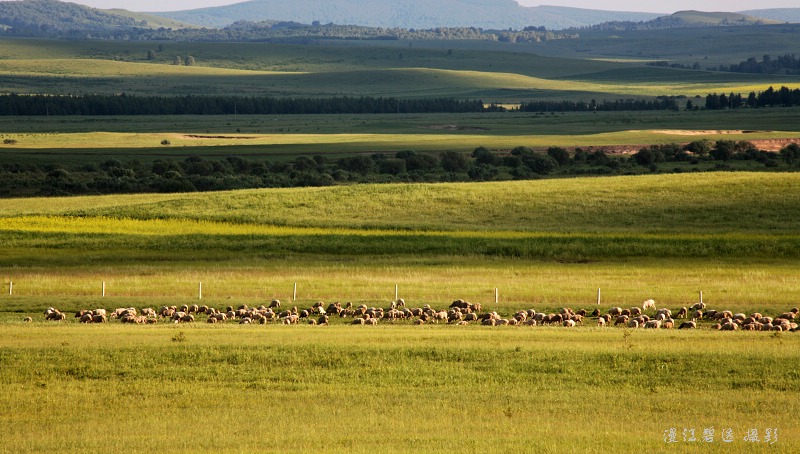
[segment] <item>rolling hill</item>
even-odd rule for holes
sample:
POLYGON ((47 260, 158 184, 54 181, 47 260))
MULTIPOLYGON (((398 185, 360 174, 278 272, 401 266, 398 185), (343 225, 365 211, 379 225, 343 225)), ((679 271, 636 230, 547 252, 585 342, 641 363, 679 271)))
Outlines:
POLYGON ((549 29, 559 29, 591 25, 608 21, 645 21, 661 15, 651 13, 619 12, 550 6, 524 7, 512 0, 443 0, 435 2, 424 0, 338 0, 333 2, 318 0, 298 0, 291 2, 276 0, 252 0, 232 5, 163 13, 159 15, 202 26, 223 27, 238 20, 276 20, 309 23, 315 22, 385 27, 423 28, 447 26, 479 27, 492 29, 523 28, 529 26, 543 26, 549 29))

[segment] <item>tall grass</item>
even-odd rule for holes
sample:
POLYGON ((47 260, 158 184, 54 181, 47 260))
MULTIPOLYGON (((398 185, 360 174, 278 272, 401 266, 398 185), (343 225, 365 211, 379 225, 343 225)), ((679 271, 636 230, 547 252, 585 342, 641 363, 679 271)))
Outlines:
MULTIPOLYGON (((795 414, 797 409, 796 337, 777 337, 764 333, 692 333, 638 332, 627 338, 618 331, 506 330, 427 328, 281 327, 146 327, 139 329, 116 326, 9 326, 0 333, 0 360, 3 388, 4 450, 16 452, 155 451, 208 452, 320 451, 339 452, 431 452, 473 450, 482 452, 577 451, 605 452, 656 451, 667 448, 662 433, 670 428, 716 428, 718 437, 702 449, 716 452, 754 447, 741 439, 749 428, 778 428, 779 440, 772 448, 788 452, 799 446, 795 414), (721 430, 731 427, 737 436, 732 444, 722 443, 721 430), (721 412, 719 401, 735 402, 721 412), (764 409, 763 401, 779 403, 764 409)), ((693 448, 688 442, 675 448, 693 448)))

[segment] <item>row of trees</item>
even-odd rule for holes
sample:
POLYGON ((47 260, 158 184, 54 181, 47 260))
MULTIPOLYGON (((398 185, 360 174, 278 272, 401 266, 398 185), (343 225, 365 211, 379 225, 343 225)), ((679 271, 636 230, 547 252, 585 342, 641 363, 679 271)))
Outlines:
POLYGON ((40 95, 12 95, 0 96, 0 115, 24 116, 47 115, 206 115, 243 114, 319 114, 370 113, 448 113, 481 112, 488 110, 481 101, 459 100, 448 98, 405 99, 379 97, 293 98, 214 96, 199 96, 165 97, 118 95, 56 96, 40 95))
MULTIPOLYGON (((507 110, 494 104, 486 106, 481 100, 459 100, 451 98, 401 99, 380 97, 290 98, 217 96, 189 96, 163 97, 119 95, 52 96, 44 95, 11 95, 0 96, 0 115, 21 116, 52 115, 165 115, 286 114, 435 113, 497 112, 507 110)), ((660 97, 654 100, 610 100, 584 102, 566 101, 557 102, 547 101, 522 103, 518 110, 526 112, 673 110, 679 110, 675 97, 660 97)))
POLYGON ((746 107, 754 108, 763 107, 785 107, 800 106, 800 89, 790 89, 787 87, 783 86, 777 90, 771 87, 761 93, 752 92, 745 98, 740 94, 731 93, 727 95, 723 93, 721 94, 713 93, 706 96, 705 104, 705 108, 710 110, 735 109, 746 107))
POLYGON ((679 110, 679 106, 675 97, 669 97, 663 96, 653 100, 637 99, 617 100, 613 101, 605 100, 599 102, 593 99, 589 102, 577 101, 533 101, 520 104, 519 110, 525 112, 574 112, 597 111, 633 111, 656 110, 679 110))
POLYGON ((298 157, 290 161, 273 162, 233 156, 217 159, 195 156, 182 159, 158 159, 148 162, 109 159, 99 163, 42 165, 24 161, 0 163, 0 195, 10 197, 37 195, 61 195, 203 191, 256 188, 335 185, 340 184, 394 182, 490 181, 540 178, 550 175, 586 175, 630 174, 669 170, 662 164, 683 162, 688 164, 713 163, 705 169, 727 168, 727 163, 735 160, 752 161, 774 168, 800 168, 800 146, 793 143, 777 154, 759 150, 749 142, 721 141, 716 142, 698 141, 686 145, 669 144, 646 147, 631 156, 609 154, 603 149, 592 150, 576 149, 572 151, 559 147, 538 151, 520 145, 510 151, 495 151, 480 147, 469 153, 450 151, 439 153, 419 153, 409 149, 393 153, 360 154, 334 159, 322 155, 298 157))
POLYGON ((755 57, 751 57, 737 64, 733 64, 728 66, 720 65, 718 70, 731 72, 744 73, 794 75, 800 74, 800 59, 793 54, 786 54, 774 58, 769 55, 764 55, 760 62, 755 57))

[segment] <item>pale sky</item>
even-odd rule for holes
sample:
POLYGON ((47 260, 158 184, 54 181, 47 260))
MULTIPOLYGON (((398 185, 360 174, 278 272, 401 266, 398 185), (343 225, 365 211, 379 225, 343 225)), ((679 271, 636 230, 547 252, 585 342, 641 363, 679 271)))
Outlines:
MULTIPOLYGON (((674 0, 667 2, 644 2, 640 0, 608 0, 604 1, 592 0, 516 0, 521 4, 525 6, 551 5, 604 10, 667 13, 671 13, 681 10, 722 11, 730 12, 757 9, 780 8, 795 8, 800 7, 800 2, 795 0, 674 0)), ((71 0, 72 3, 77 3, 103 9, 120 8, 139 12, 172 11, 233 4, 242 2, 242 0, 71 0)))

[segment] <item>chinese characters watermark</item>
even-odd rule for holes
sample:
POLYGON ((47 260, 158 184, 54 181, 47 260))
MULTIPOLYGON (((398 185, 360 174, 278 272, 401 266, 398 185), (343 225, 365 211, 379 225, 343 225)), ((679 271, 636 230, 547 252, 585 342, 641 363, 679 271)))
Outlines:
POLYGON ((718 430, 713 427, 707 427, 700 429, 685 427, 680 429, 676 427, 668 428, 663 431, 663 439, 666 444, 679 443, 713 443, 717 442, 728 443, 732 443, 738 439, 748 443, 774 444, 778 442, 778 428, 767 428, 763 430, 756 428, 750 428, 738 434, 732 427, 726 427, 718 430))

